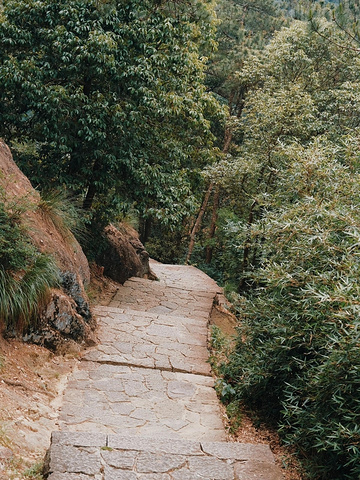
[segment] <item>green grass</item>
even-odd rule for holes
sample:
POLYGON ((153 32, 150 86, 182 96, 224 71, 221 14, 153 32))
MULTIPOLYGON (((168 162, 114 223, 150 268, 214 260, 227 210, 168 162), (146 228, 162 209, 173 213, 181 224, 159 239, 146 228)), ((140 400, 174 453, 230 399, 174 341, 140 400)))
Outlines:
POLYGON ((37 480, 43 480, 43 476, 42 472, 44 467, 43 462, 38 462, 26 470, 24 471, 23 476, 30 479, 37 480))
POLYGON ((45 190, 41 192, 41 197, 37 207, 40 212, 46 217, 50 219, 58 231, 62 234, 64 238, 72 238, 71 232, 76 238, 82 239, 85 231, 83 219, 81 215, 81 211, 67 194, 66 191, 60 190, 45 190))
MULTIPOLYGON (((0 325, 8 330, 15 330, 19 331, 27 324, 35 319, 40 308, 46 299, 50 288, 57 285, 59 281, 59 274, 58 269, 53 258, 39 252, 31 242, 24 227, 21 223, 21 217, 11 209, 4 198, 0 202, 0 325)), ((29 209, 33 208, 29 204, 29 209)))
POLYGON ((0 265, 0 319, 7 328, 21 329, 21 327, 29 323, 36 315, 46 299, 50 288, 58 283, 59 279, 58 269, 51 257, 39 253, 32 263, 26 266, 24 270, 15 272, 9 272, 0 265))

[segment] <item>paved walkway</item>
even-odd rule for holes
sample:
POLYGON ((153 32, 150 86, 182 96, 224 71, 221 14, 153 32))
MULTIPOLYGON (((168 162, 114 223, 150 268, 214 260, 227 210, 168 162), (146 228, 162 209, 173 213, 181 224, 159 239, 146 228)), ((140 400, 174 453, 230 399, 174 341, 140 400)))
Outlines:
POLYGON ((86 352, 78 370, 72 374, 65 392, 60 419, 60 431, 53 434, 49 457, 49 480, 138 480, 196 480, 282 480, 281 471, 275 466, 273 457, 268 446, 227 443, 220 409, 207 359, 208 322, 214 298, 220 289, 215 282, 194 267, 165 265, 155 263, 151 266, 160 281, 132 278, 121 287, 108 306, 96 308, 99 321, 99 344, 86 352))

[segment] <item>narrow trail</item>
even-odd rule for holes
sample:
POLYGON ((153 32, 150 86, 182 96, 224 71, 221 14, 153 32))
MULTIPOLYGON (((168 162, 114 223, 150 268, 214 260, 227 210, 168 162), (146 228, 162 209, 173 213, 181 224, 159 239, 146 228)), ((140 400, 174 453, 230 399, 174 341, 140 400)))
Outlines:
POLYGON ((221 416, 221 412, 207 358, 208 324, 214 298, 220 290, 216 283, 202 272, 193 267, 156 264, 151 265, 159 281, 132 278, 121 287, 108 305, 96 308, 99 324, 99 344, 85 353, 78 369, 69 379, 60 416, 60 431, 53 433, 48 456, 49 480, 196 480, 282 480, 281 470, 275 465, 273 456, 268 446, 234 443, 228 443, 221 416))

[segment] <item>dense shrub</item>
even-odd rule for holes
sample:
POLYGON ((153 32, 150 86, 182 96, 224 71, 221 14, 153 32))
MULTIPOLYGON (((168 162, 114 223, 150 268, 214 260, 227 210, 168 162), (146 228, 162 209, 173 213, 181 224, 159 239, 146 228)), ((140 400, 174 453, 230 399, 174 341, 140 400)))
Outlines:
POLYGON ((185 259, 186 255, 187 242, 185 240, 186 236, 185 231, 182 230, 181 225, 176 227, 171 231, 168 226, 163 225, 158 222, 154 222, 151 236, 145 244, 145 247, 148 252, 150 257, 167 264, 183 263, 185 259))
POLYGON ((257 287, 247 297, 238 342, 228 364, 224 366, 225 380, 235 391, 235 398, 255 405, 278 424, 285 442, 295 447, 301 455, 311 478, 326 480, 358 479, 360 474, 360 272, 360 176, 354 172, 351 164, 345 165, 338 161, 336 152, 331 153, 328 147, 316 145, 306 149, 295 146, 288 149, 289 167, 279 174, 279 188, 264 216, 252 229, 253 237, 263 236, 262 266, 253 277, 257 287))

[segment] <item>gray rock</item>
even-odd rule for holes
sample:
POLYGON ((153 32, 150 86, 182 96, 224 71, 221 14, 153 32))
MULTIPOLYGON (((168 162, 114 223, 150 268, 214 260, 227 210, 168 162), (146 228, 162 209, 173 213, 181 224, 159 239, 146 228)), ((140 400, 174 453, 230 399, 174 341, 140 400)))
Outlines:
POLYGON ((65 445, 85 447, 105 447, 107 444, 107 435, 105 434, 90 432, 63 432, 57 431, 52 433, 51 440, 52 445, 65 445))
POLYGON ((12 450, 8 448, 1 446, 0 447, 0 460, 8 460, 12 458, 13 456, 14 455, 12 450))
POLYGON ((130 277, 137 277, 156 278, 150 270, 149 261, 149 256, 141 242, 137 237, 137 233, 131 227, 124 225, 119 225, 118 229, 114 225, 110 225, 105 228, 104 232, 107 243, 106 247, 102 253, 97 259, 97 263, 104 267, 104 274, 116 281, 123 283, 130 277))
POLYGON ((234 470, 235 473, 234 480, 278 480, 283 478, 282 472, 280 468, 273 463, 263 462, 250 461, 245 463, 236 463, 234 470))
POLYGON ((78 448, 73 446, 63 445, 54 445, 51 449, 51 456, 48 469, 50 473, 54 472, 63 473, 73 473, 89 475, 94 475, 100 473, 101 465, 100 450, 95 447, 82 447, 78 448))
POLYGON ((138 473, 165 473, 179 468, 185 464, 186 460, 186 456, 158 453, 143 452, 139 454, 136 465, 138 473))
POLYGON ((70 345, 72 348, 72 342, 81 343, 88 345, 94 345, 96 342, 93 330, 95 326, 95 322, 90 322, 90 318, 86 319, 79 314, 76 302, 66 294, 59 290, 53 290, 50 300, 41 315, 37 324, 29 327, 28 331, 23 336, 23 341, 29 342, 44 346, 54 351, 66 351, 70 345))
POLYGON ((195 457, 189 459, 189 467, 190 471, 195 473, 201 478, 208 480, 234 480, 234 470, 232 466, 227 463, 216 458, 206 457, 195 457))
POLYGON ((273 462, 273 456, 268 445, 257 444, 255 445, 251 444, 235 443, 209 442, 202 442, 201 445, 203 451, 207 454, 222 459, 232 459, 240 461, 252 460, 262 462, 273 462))
POLYGON ((128 471, 120 471, 117 469, 107 466, 105 466, 104 473, 104 480, 137 480, 138 476, 134 472, 128 471))
POLYGON ((160 453, 178 455, 185 455, 192 456, 203 455, 199 442, 194 442, 178 439, 155 438, 149 437, 146 438, 142 437, 127 436, 113 435, 109 435, 108 440, 108 446, 115 449, 124 450, 133 450, 154 453, 160 453))
POLYGON ((61 283, 64 290, 76 303, 76 307, 77 313, 87 321, 90 321, 91 317, 92 317, 89 306, 86 293, 79 283, 75 274, 71 272, 67 271, 61 273, 61 283))

